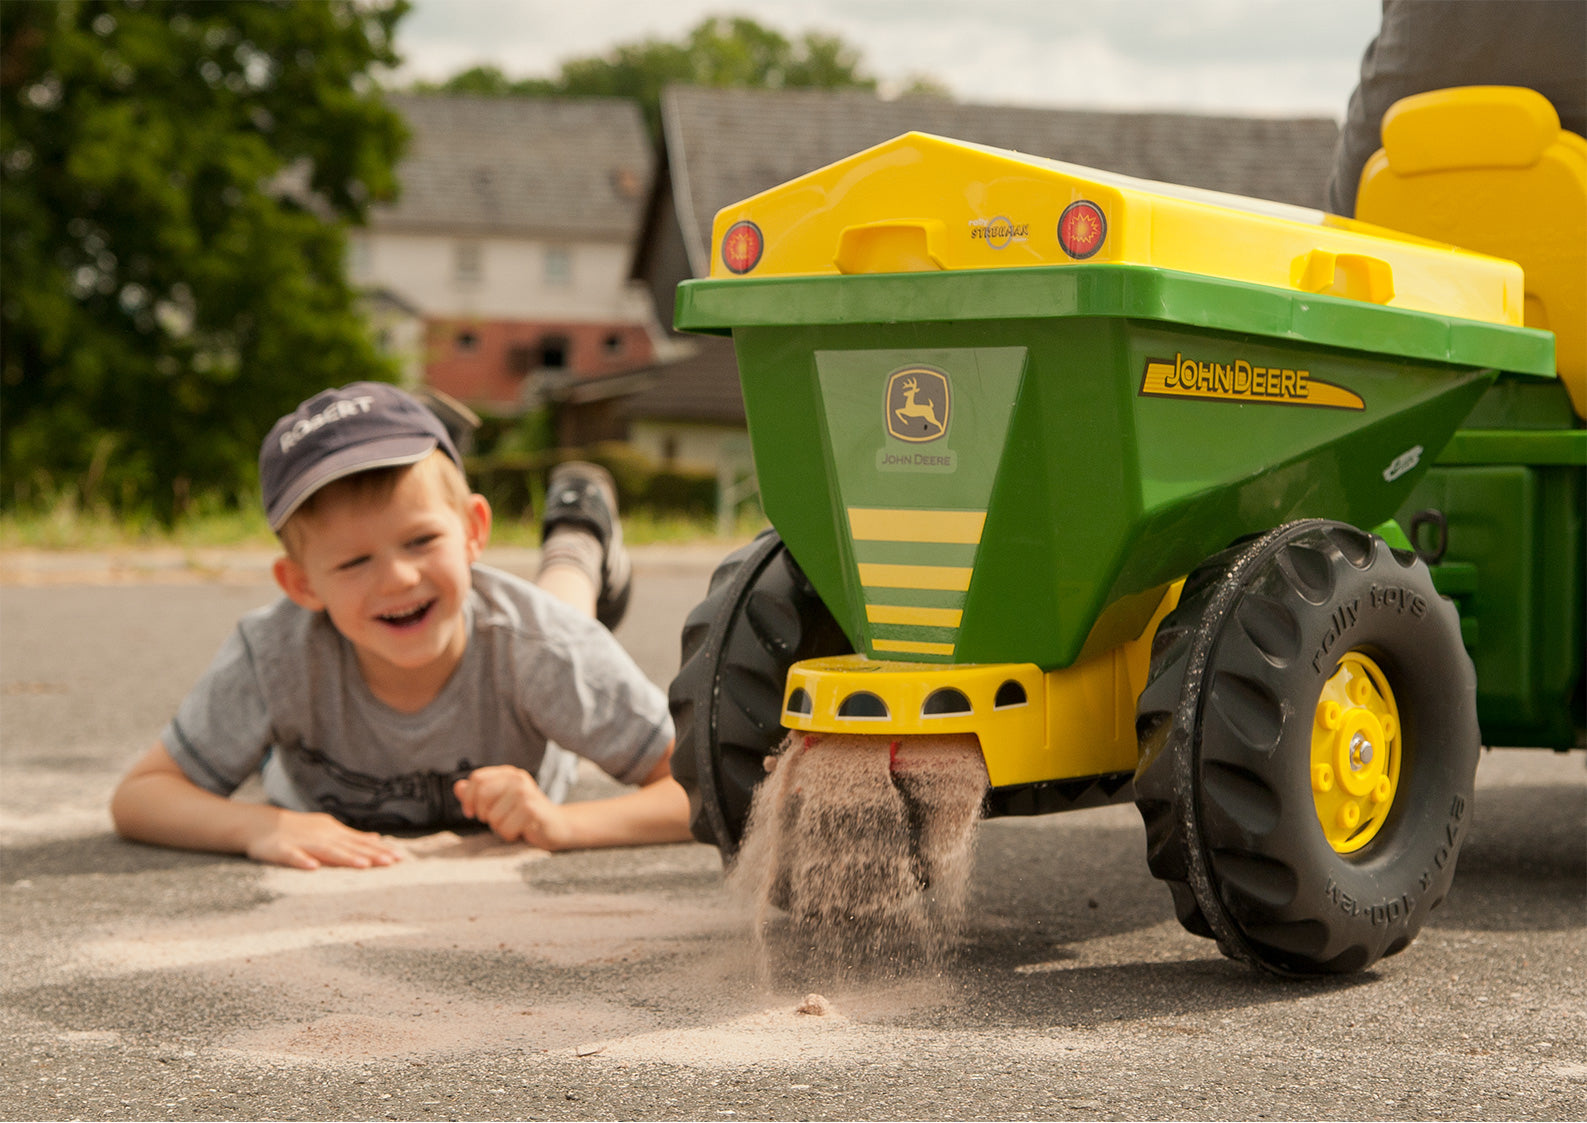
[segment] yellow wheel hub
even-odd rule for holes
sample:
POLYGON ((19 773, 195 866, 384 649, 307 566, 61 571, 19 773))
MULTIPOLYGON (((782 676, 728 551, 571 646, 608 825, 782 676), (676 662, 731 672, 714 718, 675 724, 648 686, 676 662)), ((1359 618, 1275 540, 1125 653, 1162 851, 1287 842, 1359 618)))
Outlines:
POLYGON ((1317 706, 1312 736, 1311 781, 1316 810, 1328 842, 1337 853, 1351 853, 1366 845, 1379 832, 1393 804, 1399 778, 1402 743, 1398 708, 1386 676, 1371 659, 1356 651, 1345 654, 1336 672, 1324 686, 1317 706))

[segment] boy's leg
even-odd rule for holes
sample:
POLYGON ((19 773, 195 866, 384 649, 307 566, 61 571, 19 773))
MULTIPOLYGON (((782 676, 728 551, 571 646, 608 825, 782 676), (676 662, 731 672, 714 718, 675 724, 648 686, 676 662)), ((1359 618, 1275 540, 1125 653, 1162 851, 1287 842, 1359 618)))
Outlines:
POLYGON ((572 460, 556 467, 549 477, 543 525, 543 545, 537 584, 556 597, 595 616, 604 626, 614 629, 625 613, 631 589, 631 562, 623 543, 614 484, 610 473, 596 465, 572 460))

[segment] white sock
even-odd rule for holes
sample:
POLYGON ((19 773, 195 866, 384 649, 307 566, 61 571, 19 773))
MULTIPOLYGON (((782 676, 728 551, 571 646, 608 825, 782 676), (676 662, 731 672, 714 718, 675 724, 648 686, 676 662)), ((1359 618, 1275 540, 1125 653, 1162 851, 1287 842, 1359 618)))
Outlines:
POLYGON ((603 588, 603 552, 599 539, 588 529, 576 524, 563 524, 555 527, 543 544, 541 552, 540 573, 555 565, 573 566, 588 576, 597 592, 603 588))

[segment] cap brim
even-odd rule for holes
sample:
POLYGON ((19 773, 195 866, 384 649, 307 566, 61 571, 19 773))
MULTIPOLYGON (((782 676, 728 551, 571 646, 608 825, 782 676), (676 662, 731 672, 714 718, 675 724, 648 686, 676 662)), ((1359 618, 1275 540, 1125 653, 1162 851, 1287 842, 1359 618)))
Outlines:
POLYGON ((360 444, 333 454, 316 463, 288 488, 266 513, 272 531, 278 531, 299 507, 316 491, 335 480, 361 472, 387 467, 410 465, 422 460, 440 446, 440 442, 432 436, 413 434, 392 437, 360 444))

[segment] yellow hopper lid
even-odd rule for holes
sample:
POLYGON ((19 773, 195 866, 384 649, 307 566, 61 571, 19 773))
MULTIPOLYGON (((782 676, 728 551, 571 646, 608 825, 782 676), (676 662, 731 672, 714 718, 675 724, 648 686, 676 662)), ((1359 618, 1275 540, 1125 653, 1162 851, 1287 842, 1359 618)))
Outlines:
POLYGON ((1282 289, 1344 297, 1398 308, 1507 325, 1523 323, 1523 277, 1518 265, 1300 207, 1122 176, 1005 150, 911 132, 718 211, 713 226, 712 278, 961 270, 1099 263, 1142 265, 1282 289))

